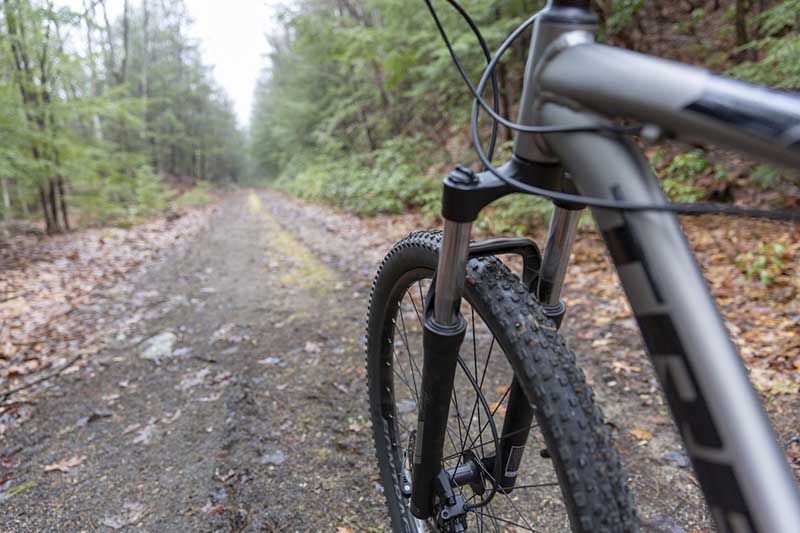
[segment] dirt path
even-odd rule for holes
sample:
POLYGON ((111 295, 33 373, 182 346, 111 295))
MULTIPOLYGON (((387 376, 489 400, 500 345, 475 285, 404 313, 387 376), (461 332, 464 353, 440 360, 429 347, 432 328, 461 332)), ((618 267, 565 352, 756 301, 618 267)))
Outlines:
MULTIPOLYGON (((6 479, 5 501, 0 502, 0 532, 141 530, 146 531, 291 531, 385 531, 383 502, 374 463, 365 394, 362 339, 370 277, 389 244, 412 229, 412 219, 383 227, 299 203, 276 194, 250 192, 228 197, 211 221, 208 232, 129 290, 118 293, 96 309, 97 317, 134 312, 144 318, 115 342, 115 348, 96 355, 89 366, 65 376, 40 399, 29 422, 7 434, 0 447, 0 460, 6 479)), ((567 326, 615 432, 633 483, 646 530, 673 533, 711 528, 694 482, 637 340, 624 347, 626 357, 603 361, 595 356, 618 349, 610 335, 639 338, 624 319, 600 326, 592 322, 592 302, 578 300, 567 326)), ((784 402, 772 406, 782 438, 789 438, 795 420, 780 413, 797 405, 784 402)))

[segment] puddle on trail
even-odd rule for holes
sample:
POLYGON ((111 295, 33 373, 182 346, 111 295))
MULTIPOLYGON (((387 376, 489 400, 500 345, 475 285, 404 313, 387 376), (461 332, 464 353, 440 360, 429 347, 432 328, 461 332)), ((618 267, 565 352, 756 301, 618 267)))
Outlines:
POLYGON ((263 206, 261 199, 256 193, 250 193, 247 199, 248 207, 251 213, 259 218, 264 225, 268 235, 267 266, 270 270, 279 270, 283 272, 278 279, 284 285, 316 290, 320 293, 326 293, 331 286, 334 278, 334 273, 323 264, 319 260, 310 250, 291 236, 263 206))

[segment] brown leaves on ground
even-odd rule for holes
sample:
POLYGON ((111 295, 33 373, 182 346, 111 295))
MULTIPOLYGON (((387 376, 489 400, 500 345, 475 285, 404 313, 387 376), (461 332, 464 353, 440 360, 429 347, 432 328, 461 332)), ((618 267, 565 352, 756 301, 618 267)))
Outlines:
MULTIPOLYGON (((111 228, 94 229, 47 238, 29 235, 12 236, 0 241, 0 263, 2 267, 0 278, 0 394, 35 378, 31 375, 54 366, 78 354, 93 354, 104 346, 110 324, 87 317, 104 293, 124 282, 164 251, 174 248, 175 243, 201 226, 204 217, 200 211, 190 213, 175 221, 155 220, 129 229, 111 228)), ((0 422, 0 435, 4 427, 0 422)))
MULTIPOLYGON (((682 218, 682 225, 734 341, 751 371, 751 378, 762 391, 774 394, 798 394, 800 388, 800 277, 797 272, 800 261, 800 232, 794 224, 724 217, 682 218), (772 266, 771 257, 765 258, 772 280, 764 284, 757 272, 748 279, 747 269, 753 265, 742 259, 748 252, 755 251, 756 259, 775 244, 780 244, 780 267, 772 266)), ((568 274, 566 294, 571 308, 570 313, 583 313, 594 327, 575 332, 578 337, 592 342, 593 348, 614 353, 613 370, 617 373, 638 373, 639 366, 616 356, 626 353, 627 341, 609 329, 613 326, 622 326, 638 336, 636 325, 610 260, 598 234, 582 234, 575 247, 573 263, 568 274), (609 338, 598 337, 600 331, 609 333, 609 338)))
POLYGON ((653 433, 648 430, 640 428, 634 428, 628 431, 630 434, 639 441, 650 441, 653 437, 653 433))
POLYGON ((762 221, 712 218, 684 222, 692 246, 698 256, 708 282, 741 354, 751 367, 767 371, 765 377, 774 379, 773 373, 779 373, 795 383, 794 392, 798 392, 800 377, 796 364, 800 359, 800 329, 797 324, 800 313, 800 278, 797 267, 800 260, 800 233, 796 225, 762 221), (757 272, 767 272, 757 268, 749 280, 746 275, 766 249, 771 249, 775 244, 781 247, 781 256, 767 254, 764 268, 770 270, 771 281, 767 284, 762 282, 757 272), (755 260, 745 257, 751 252, 755 252, 755 260), (774 265, 772 259, 778 260, 780 267, 774 265))

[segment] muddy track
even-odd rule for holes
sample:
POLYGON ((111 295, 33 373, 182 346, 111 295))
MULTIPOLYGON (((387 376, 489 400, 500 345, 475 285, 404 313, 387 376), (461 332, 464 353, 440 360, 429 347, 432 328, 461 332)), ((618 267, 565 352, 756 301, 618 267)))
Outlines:
MULTIPOLYGON (((115 306, 145 315, 133 334, 113 341, 114 348, 96 355, 89 366, 65 376, 40 398, 30 421, 8 434, 0 447, 1 464, 19 490, 0 504, 0 532, 17 531, 336 531, 338 527, 359 531, 385 531, 386 523, 367 416, 362 344, 370 277, 388 245, 408 231, 402 224, 372 230, 359 219, 306 206, 274 193, 248 192, 226 198, 210 222, 208 232, 149 274, 131 291, 118 293, 97 309, 98 317, 115 306)), ((712 528, 675 433, 640 350, 638 337, 625 320, 599 329, 591 324, 591 301, 576 305, 565 331, 595 387, 614 432, 633 485, 646 531, 675 533, 712 528), (613 334, 626 340, 625 349, 636 354, 625 364, 644 368, 632 376, 601 365, 598 353, 614 351, 614 344, 596 342, 613 334), (632 433, 646 427, 651 435, 632 433)), ((778 414, 776 423, 783 438, 791 429, 792 421, 778 414)))

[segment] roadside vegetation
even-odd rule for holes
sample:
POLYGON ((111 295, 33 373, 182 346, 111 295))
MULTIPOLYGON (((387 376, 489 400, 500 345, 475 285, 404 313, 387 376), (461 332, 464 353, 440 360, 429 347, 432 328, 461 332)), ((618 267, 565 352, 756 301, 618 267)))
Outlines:
MULTIPOLYGON (((78 226, 114 223, 127 224, 170 208, 172 199, 197 182, 227 182, 241 179, 245 171, 245 135, 236 124, 231 102, 216 84, 209 67, 202 61, 198 43, 190 37, 191 22, 182 0, 170 2, 85 0, 82 4, 39 0, 3 0, 0 4, 0 220, 26 218, 41 223, 48 234, 60 233, 78 226)), ((206 189, 178 203, 196 203, 206 189)))
MULTIPOLYGON (((322 201, 360 214, 395 213, 414 208, 435 215, 439 180, 455 163, 474 163, 467 129, 470 99, 423 3, 383 0, 312 0, 288 7, 278 18, 285 31, 270 36, 273 52, 259 82, 252 124, 252 155, 261 176, 267 176, 273 186, 308 199, 322 201)), ((785 89, 800 89, 800 0, 758 2, 602 0, 595 5, 601 21, 601 38, 609 43, 710 68, 717 72, 785 89)), ((800 180, 777 169, 733 158, 709 148, 671 145, 647 149, 668 196, 675 201, 734 201, 783 206, 797 201, 800 180)), ((466 1, 462 3, 475 18, 493 50, 522 19, 543 6, 544 1, 466 1)), ((516 117, 528 43, 524 37, 515 44, 497 70, 502 115, 516 117)), ((499 203, 482 224, 507 231, 523 230, 549 211, 543 206, 528 214, 532 199, 512 198, 499 203)), ((442 1, 441 14, 458 53, 476 79, 484 62, 479 47, 461 19, 442 1)), ((512 134, 501 127, 500 142, 507 142, 512 134)))

